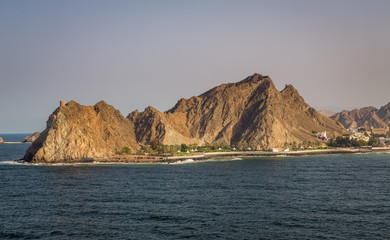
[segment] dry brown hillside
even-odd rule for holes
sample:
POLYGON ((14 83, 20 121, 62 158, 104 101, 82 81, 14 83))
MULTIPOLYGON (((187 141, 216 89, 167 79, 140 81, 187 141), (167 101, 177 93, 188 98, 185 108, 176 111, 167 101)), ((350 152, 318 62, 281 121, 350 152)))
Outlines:
POLYGON ((279 147, 288 142, 315 141, 311 131, 327 131, 328 136, 340 135, 345 130, 339 123, 320 114, 308 105, 293 86, 287 85, 282 91, 278 91, 269 77, 255 74, 237 83, 223 84, 200 95, 187 99, 180 99, 173 108, 163 113, 149 106, 144 112, 133 111, 128 117, 135 125, 137 140, 140 144, 148 144, 151 140, 156 139, 165 144, 195 143, 200 144, 219 142, 233 145, 242 142, 250 143, 258 148, 279 147))
POLYGON ((114 154, 115 149, 120 149, 126 146, 136 149, 140 148, 136 142, 132 123, 127 119, 123 117, 121 113, 110 105, 102 101, 92 106, 83 106, 73 101, 71 101, 65 105, 58 107, 50 116, 47 122, 47 127, 33 143, 27 151, 24 158, 27 161, 51 162, 62 161, 69 161, 91 157, 108 157, 114 154))
POLYGON ((153 139, 165 144, 196 143, 202 145, 208 143, 224 143, 233 145, 242 142, 248 143, 257 148, 281 147, 285 142, 315 141, 312 131, 322 132, 326 131, 330 137, 342 134, 344 130, 341 124, 320 114, 308 105, 293 86, 287 85, 282 91, 278 91, 269 77, 255 74, 239 82, 220 85, 200 95, 187 99, 180 99, 173 108, 165 112, 161 112, 151 107, 146 108, 143 112, 134 111, 124 118, 119 111, 102 101, 93 106, 83 106, 73 101, 63 104, 50 115, 46 128, 39 137, 26 152, 24 159, 28 161, 41 161, 45 162, 68 161, 92 157, 111 157, 117 148, 129 147, 135 151, 141 146, 149 144, 153 139))
POLYGON ((390 127, 390 102, 386 105, 381 107, 379 110, 374 107, 370 106, 371 107, 366 107, 349 111, 345 110, 334 115, 330 117, 340 122, 346 129, 351 128, 358 128, 362 127, 367 129, 374 128, 380 128, 384 129, 390 127))

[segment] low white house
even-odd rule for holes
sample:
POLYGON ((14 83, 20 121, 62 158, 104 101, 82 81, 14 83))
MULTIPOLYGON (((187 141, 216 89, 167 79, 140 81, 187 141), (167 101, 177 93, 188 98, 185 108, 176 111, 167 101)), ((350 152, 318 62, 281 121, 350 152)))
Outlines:
POLYGON ((317 137, 323 140, 327 140, 327 135, 326 131, 318 133, 317 132, 317 137))

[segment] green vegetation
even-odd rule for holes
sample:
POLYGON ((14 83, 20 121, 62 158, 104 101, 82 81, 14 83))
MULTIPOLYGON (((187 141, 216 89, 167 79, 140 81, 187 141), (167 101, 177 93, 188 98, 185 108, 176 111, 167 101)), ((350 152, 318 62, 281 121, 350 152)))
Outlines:
POLYGON ((189 151, 189 147, 185 144, 181 144, 181 150, 179 150, 183 153, 188 152, 189 151))
MULTIPOLYGON (((176 156, 181 156, 191 154, 198 152, 221 152, 240 151, 255 150, 256 146, 255 142, 248 143, 244 142, 240 142, 234 146, 223 143, 207 143, 203 146, 199 146, 195 143, 191 144, 170 145, 166 145, 161 143, 156 139, 152 139, 147 145, 142 146, 140 150, 137 151, 137 154, 144 154, 159 155, 164 154, 164 155, 168 154, 176 156)), ((116 150, 118 155, 123 153, 116 150)))
POLYGON ((336 147, 344 147, 342 148, 349 147, 355 147, 360 148, 364 146, 374 146, 372 147, 380 146, 380 144, 379 140, 375 138, 371 138, 368 142, 363 140, 351 139, 350 140, 349 136, 339 136, 335 139, 330 139, 328 143, 329 146, 336 147))
POLYGON ((318 140, 314 141, 305 141, 298 143, 295 141, 291 143, 292 142, 286 142, 284 143, 284 147, 289 148, 293 149, 291 150, 306 149, 311 149, 315 148, 317 149, 321 147, 322 146, 322 142, 318 140))
POLYGON ((125 146, 126 147, 123 147, 120 151, 117 149, 115 149, 115 154, 120 155, 125 154, 129 154, 131 153, 131 149, 130 148, 125 146))

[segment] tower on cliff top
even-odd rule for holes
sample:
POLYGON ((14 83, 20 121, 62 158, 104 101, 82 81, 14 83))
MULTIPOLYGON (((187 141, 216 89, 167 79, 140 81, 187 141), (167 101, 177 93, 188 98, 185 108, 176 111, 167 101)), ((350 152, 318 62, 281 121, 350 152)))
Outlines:
POLYGON ((65 106, 65 101, 60 101, 60 107, 63 106, 65 106))

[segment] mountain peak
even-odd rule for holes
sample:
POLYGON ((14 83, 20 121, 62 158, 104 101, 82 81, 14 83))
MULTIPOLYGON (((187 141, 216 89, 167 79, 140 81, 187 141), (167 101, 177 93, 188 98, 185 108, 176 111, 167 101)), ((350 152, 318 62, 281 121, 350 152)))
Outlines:
POLYGON ((268 79, 272 81, 268 76, 264 76, 260 74, 256 73, 252 74, 254 75, 249 76, 246 78, 237 83, 236 84, 236 85, 240 85, 246 83, 256 83, 262 80, 267 79, 268 79))

